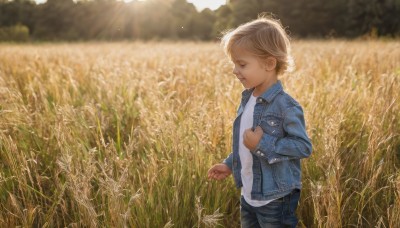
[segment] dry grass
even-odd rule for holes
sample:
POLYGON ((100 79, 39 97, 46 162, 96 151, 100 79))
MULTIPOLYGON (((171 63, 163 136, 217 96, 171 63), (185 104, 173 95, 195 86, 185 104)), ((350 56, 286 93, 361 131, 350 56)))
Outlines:
MULTIPOLYGON (((205 171, 213 164, 221 160, 231 151, 231 126, 242 87, 231 73, 231 67, 216 43, 91 43, 80 44, 0 45, 0 223, 2 227, 24 226, 57 227, 234 227, 239 225, 239 192, 235 190, 232 179, 226 182, 208 182, 205 171)), ((311 158, 303 161, 303 190, 298 214, 302 225, 309 227, 400 227, 400 93, 400 43, 393 41, 298 41, 293 44, 297 70, 281 78, 286 90, 299 100, 305 110, 308 131, 315 147, 311 158)))

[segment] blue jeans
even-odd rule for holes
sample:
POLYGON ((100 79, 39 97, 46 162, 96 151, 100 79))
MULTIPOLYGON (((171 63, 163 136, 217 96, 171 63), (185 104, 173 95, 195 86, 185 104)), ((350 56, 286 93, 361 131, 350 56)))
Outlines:
POLYGON ((294 189, 291 193, 283 197, 273 201, 264 206, 258 207, 254 207, 248 204, 242 196, 240 201, 241 205, 240 209, 241 215, 241 224, 242 228, 275 228, 288 227, 295 228, 298 222, 295 212, 297 207, 300 196, 300 189, 294 189))

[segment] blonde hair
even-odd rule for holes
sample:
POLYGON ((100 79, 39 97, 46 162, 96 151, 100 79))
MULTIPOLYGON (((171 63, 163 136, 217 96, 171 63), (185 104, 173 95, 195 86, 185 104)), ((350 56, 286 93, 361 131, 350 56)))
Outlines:
POLYGON ((291 55, 291 48, 288 34, 287 34, 279 21, 264 15, 260 15, 257 19, 241 25, 235 29, 225 32, 221 40, 221 45, 223 46, 225 54, 232 60, 232 48, 235 46, 239 46, 245 48, 245 49, 261 59, 265 59, 272 56, 272 57, 276 58, 277 62, 276 70, 277 74, 290 71, 292 70, 294 66, 293 59, 291 55))

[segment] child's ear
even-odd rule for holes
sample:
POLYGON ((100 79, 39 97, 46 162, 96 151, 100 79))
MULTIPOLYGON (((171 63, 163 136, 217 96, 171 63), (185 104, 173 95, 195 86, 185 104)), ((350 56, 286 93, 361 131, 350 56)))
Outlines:
POLYGON ((277 65, 277 61, 276 58, 272 57, 268 57, 265 61, 265 70, 267 71, 271 71, 275 70, 277 65))

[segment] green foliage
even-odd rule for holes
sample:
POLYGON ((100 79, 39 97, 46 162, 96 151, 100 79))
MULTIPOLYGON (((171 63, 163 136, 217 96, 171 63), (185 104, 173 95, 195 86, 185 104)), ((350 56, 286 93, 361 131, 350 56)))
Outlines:
POLYGON ((18 24, 18 25, 7 27, 0 27, 0 41, 15 41, 19 42, 28 41, 29 39, 29 30, 26 26, 18 24))
POLYGON ((400 0, 339 0, 333 1, 309 0, 270 0, 266 1, 254 0, 233 0, 214 11, 207 9, 199 12, 195 9, 194 5, 183 0, 154 0, 125 2, 113 0, 98 0, 94 1, 82 0, 78 1, 68 0, 50 0, 43 4, 36 5, 32 0, 15 0, 13 1, 0 1, 0 27, 7 27, 21 24, 28 27, 31 38, 39 40, 96 40, 153 39, 193 39, 210 40, 219 37, 222 31, 229 29, 256 18, 261 13, 270 13, 281 20, 283 25, 287 27, 292 36, 309 37, 354 37, 366 35, 379 36, 398 36, 400 32, 400 0))
POLYGON ((376 35, 400 35, 400 19, 398 15, 400 14, 400 0, 351 0, 348 4, 348 12, 350 23, 349 25, 351 29, 349 32, 353 35, 376 33, 376 35))

